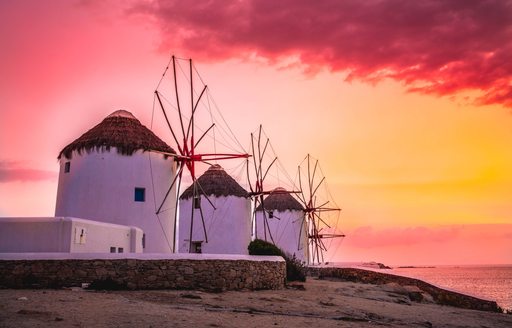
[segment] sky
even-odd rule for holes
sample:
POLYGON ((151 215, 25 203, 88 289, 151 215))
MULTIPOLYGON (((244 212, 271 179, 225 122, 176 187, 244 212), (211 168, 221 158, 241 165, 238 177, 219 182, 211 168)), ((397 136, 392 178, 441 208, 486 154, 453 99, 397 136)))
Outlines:
POLYGON ((146 126, 151 121, 153 93, 171 54, 192 59, 236 135, 243 140, 262 123, 286 169, 293 171, 308 152, 320 161, 334 198, 342 209, 339 229, 348 236, 334 243, 326 258, 332 261, 376 261, 391 264, 512 264, 512 60, 512 1, 309 1, 301 0, 265 1, 49 1, 0 1, 0 216, 50 216, 54 214, 58 169, 57 155, 61 149, 116 109, 128 109, 146 126))

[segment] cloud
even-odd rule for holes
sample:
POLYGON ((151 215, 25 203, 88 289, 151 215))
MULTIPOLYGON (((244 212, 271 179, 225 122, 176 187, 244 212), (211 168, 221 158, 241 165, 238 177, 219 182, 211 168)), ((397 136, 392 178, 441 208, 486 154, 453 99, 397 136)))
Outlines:
POLYGON ((458 226, 436 227, 437 228, 427 227, 391 228, 380 230, 376 230, 368 226, 358 228, 347 234, 350 245, 354 247, 370 248, 394 246, 409 246, 417 244, 432 243, 441 243, 451 240, 459 234, 463 226, 458 226))
POLYGON ((376 261, 393 265, 487 264, 505 264, 511 261, 511 250, 510 235, 512 231, 512 224, 475 224, 469 225, 454 224, 442 226, 423 226, 406 228, 396 227, 383 228, 371 227, 360 227, 347 232, 347 237, 341 242, 337 240, 331 247, 333 251, 326 257, 330 261, 357 262, 366 261, 376 261))
POLYGON ((233 58, 260 58, 271 64, 299 65, 309 72, 315 72, 323 68, 346 73, 348 81, 357 80, 374 83, 390 78, 404 84, 410 92, 439 95, 454 95, 462 91, 479 91, 475 102, 481 105, 498 104, 512 108, 512 62, 509 58, 512 48, 512 1, 448 1, 442 0, 420 1, 397 0, 383 1, 339 1, 335 0, 313 1, 306 0, 250 1, 231 0, 194 2, 154 0, 137 2, 126 11, 131 15, 142 15, 157 26, 161 32, 161 49, 183 52, 200 60, 223 60, 233 58))
POLYGON ((19 162, 5 161, 0 161, 0 183, 17 182, 38 181, 51 180, 55 180, 57 176, 56 172, 28 168, 21 166, 19 162))
POLYGON ((383 229, 378 229, 368 226, 357 228, 347 233, 346 241, 352 248, 365 248, 367 249, 389 247, 403 247, 426 246, 436 244, 438 247, 450 243, 459 243, 474 240, 503 241, 512 238, 512 224, 476 224, 468 225, 454 224, 456 225, 405 227, 407 228, 394 227, 383 229))

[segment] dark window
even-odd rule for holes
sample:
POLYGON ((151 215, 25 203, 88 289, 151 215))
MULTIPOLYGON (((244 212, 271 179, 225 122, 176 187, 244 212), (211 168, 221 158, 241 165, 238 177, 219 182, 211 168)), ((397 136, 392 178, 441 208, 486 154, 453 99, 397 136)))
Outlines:
POLYGON ((146 234, 144 233, 142 237, 142 247, 145 248, 146 244, 146 234))
POLYGON ((273 218, 274 217, 273 212, 274 211, 269 211, 268 214, 269 214, 269 218, 273 218))
POLYGON ((116 247, 110 247, 110 253, 115 253, 116 251, 116 247))
POLYGON ((137 202, 145 202, 145 188, 135 188, 134 200, 137 202))
POLYGON ((201 200, 200 196, 195 196, 194 199, 194 208, 198 209, 200 208, 201 200))
POLYGON ((122 247, 118 247, 118 253, 123 253, 124 249, 122 247))
POLYGON ((69 173, 70 171, 70 161, 66 161, 68 162, 65 162, 64 173, 69 173))
POLYGON ((192 249, 191 253, 202 253, 202 242, 192 242, 192 249))

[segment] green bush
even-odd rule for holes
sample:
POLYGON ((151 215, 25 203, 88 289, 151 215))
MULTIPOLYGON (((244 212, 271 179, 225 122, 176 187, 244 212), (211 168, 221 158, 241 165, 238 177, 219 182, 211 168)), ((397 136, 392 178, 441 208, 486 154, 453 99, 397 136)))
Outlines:
POLYGON ((250 242, 248 249, 250 255, 261 255, 276 256, 280 256, 284 257, 285 255, 283 251, 272 243, 259 239, 255 239, 255 240, 250 242))
POLYGON ((286 263, 286 276, 287 281, 306 281, 306 268, 304 263, 297 259, 296 259, 295 255, 291 256, 287 254, 275 245, 269 242, 260 239, 256 239, 250 243, 248 247, 249 253, 251 255, 281 256, 285 259, 286 263))
POLYGON ((287 255, 287 256, 284 257, 286 262, 287 272, 287 281, 298 281, 305 282, 306 280, 306 271, 305 263, 300 261, 301 260, 296 259, 295 254, 291 257, 287 255))

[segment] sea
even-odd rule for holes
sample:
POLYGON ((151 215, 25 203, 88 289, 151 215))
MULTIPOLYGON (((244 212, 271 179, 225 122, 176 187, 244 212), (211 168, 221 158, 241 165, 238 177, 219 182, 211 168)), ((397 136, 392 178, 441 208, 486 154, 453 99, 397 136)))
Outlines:
POLYGON ((376 271, 419 279, 437 286, 443 288, 459 292, 484 299, 496 301, 501 308, 512 311, 512 265, 479 265, 447 266, 441 266, 394 267, 393 269, 371 269, 376 271))

